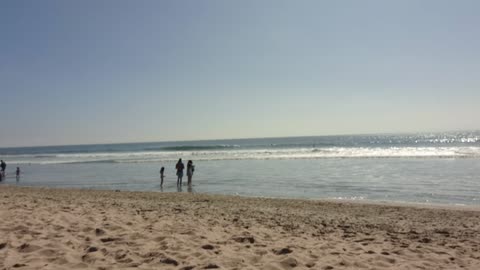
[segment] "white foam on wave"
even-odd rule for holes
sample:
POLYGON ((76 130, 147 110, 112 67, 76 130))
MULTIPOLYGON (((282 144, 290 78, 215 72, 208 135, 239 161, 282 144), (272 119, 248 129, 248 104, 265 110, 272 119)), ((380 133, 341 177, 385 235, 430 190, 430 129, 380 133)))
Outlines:
POLYGON ((310 159, 333 158, 480 158, 480 147, 391 147, 385 148, 379 147, 375 148, 369 147, 331 147, 329 148, 299 148, 277 149, 250 149, 228 150, 206 151, 161 151, 98 153, 84 153, 45 155, 16 155, 9 156, 9 162, 16 164, 54 164, 77 163, 131 163, 154 162, 174 161, 181 157, 185 159, 204 160, 258 160, 281 159, 310 159))

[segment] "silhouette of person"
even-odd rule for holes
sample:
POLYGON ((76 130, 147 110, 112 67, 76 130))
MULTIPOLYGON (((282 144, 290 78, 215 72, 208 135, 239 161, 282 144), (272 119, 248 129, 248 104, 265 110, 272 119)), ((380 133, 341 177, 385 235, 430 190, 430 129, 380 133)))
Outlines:
POLYGON ((184 167, 185 169, 183 162, 182 164, 182 159, 180 158, 176 165, 177 174, 176 172, 177 178, 177 186, 181 186, 182 184, 183 173, 184 167))
POLYGON ((16 169, 16 180, 19 181, 20 177, 20 169, 18 166, 16 169))
POLYGON ((189 160, 187 163, 187 171, 188 183, 189 187, 192 183, 192 178, 194 170, 194 166, 192 160, 189 160))
POLYGON ((164 167, 161 167, 160 171, 160 175, 161 181, 160 186, 163 186, 164 176, 164 167))
POLYGON ((6 164, 2 159, 0 162, 1 173, 0 180, 5 177, 6 164))

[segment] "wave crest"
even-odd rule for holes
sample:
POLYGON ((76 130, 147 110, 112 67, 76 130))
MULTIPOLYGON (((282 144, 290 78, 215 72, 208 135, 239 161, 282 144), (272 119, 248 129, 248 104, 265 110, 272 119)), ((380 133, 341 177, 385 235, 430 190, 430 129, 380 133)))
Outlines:
POLYGON ((223 148, 217 149, 206 149, 193 151, 189 150, 179 151, 155 151, 133 152, 109 153, 84 153, 53 155, 31 155, 9 156, 9 163, 18 164, 51 164, 84 163, 134 163, 175 161, 179 158, 208 161, 217 160, 250 160, 307 159, 350 158, 480 158, 480 147, 391 147, 387 148, 375 147, 371 148, 365 147, 332 147, 328 148, 303 148, 281 149, 227 149, 223 148))

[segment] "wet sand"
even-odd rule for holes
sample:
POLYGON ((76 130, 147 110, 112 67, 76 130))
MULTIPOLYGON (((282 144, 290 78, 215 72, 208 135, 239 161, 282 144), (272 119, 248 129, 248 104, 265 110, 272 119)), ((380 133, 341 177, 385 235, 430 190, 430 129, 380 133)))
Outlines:
POLYGON ((184 193, 128 192, 27 188, 0 185, 0 269, 228 269, 473 269, 480 269, 480 210, 471 208, 452 209, 437 207, 407 206, 384 204, 252 198, 184 193))

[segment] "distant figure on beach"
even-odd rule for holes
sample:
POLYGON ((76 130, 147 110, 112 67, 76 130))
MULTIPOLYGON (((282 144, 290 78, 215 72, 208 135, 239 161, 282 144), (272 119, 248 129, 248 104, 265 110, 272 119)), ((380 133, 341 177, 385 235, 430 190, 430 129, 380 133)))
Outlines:
POLYGON ((164 174, 164 167, 161 167, 160 172, 161 183, 160 186, 163 186, 164 174))
POLYGON ((181 186, 182 184, 183 172, 184 168, 184 164, 182 163, 182 159, 180 158, 176 165, 177 174, 176 172, 177 177, 177 186, 181 186))
POLYGON ((20 169, 18 166, 16 169, 16 180, 19 181, 20 177, 20 169))
POLYGON ((2 179, 5 178, 5 174, 6 166, 7 166, 5 162, 2 159, 0 162, 1 174, 1 176, 0 176, 2 179))
POLYGON ((189 160, 187 163, 187 173, 188 181, 188 185, 191 186, 192 182, 192 178, 194 170, 194 166, 192 160, 189 160))

